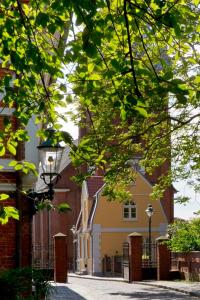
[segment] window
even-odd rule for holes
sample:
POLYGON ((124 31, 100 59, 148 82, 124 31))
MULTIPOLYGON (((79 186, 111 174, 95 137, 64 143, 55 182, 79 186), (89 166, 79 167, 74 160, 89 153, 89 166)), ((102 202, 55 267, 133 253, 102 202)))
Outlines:
POLYGON ((126 220, 132 220, 136 219, 136 206, 134 202, 132 201, 130 202, 126 202, 123 206, 123 218, 126 220))

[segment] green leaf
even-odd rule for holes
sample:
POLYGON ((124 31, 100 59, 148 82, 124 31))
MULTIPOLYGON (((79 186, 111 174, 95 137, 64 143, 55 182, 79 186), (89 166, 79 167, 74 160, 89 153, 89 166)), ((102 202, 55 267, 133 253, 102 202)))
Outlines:
POLYGON ((122 107, 120 110, 120 114, 122 121, 125 121, 127 116, 127 114, 124 108, 122 107))
POLYGON ((97 50, 94 44, 90 42, 89 42, 85 43, 85 44, 83 48, 88 56, 92 58, 93 57, 97 54, 97 50))
POLYGON ((88 66, 88 72, 91 73, 92 73, 92 72, 94 68, 94 64, 93 63, 89 63, 88 66))
POLYGON ((9 152, 15 156, 16 154, 16 149, 12 144, 8 142, 7 144, 7 148, 9 152))
POLYGON ((36 18, 36 21, 35 21, 37 25, 41 25, 42 27, 46 27, 48 22, 49 22, 49 15, 46 13, 39 12, 39 13, 36 18))
POLYGON ((57 208, 59 212, 60 213, 64 213, 70 211, 71 211, 71 209, 69 205, 69 204, 62 202, 64 203, 59 203, 61 204, 57 205, 57 208))
POLYGON ((188 100, 186 96, 177 94, 176 96, 179 103, 184 104, 186 104, 188 100))
POLYGON ((4 121, 4 125, 5 127, 11 124, 11 121, 9 117, 8 116, 4 116, 3 123, 4 121))
POLYGON ((3 193, 1 194, 0 195, 0 201, 1 201, 5 200, 9 198, 9 195, 3 193))
POLYGON ((1 145, 0 146, 0 156, 4 156, 6 152, 5 146, 1 145))
POLYGON ((22 164, 18 164, 13 168, 17 171, 22 170, 23 169, 23 165, 22 164))
POLYGON ((146 118, 147 116, 148 118, 148 114, 145 108, 141 107, 139 107, 135 106, 134 109, 139 112, 140 115, 146 118))
POLYGON ((12 217, 13 218, 17 220, 19 220, 19 214, 18 210, 14 207, 10 206, 6 206, 5 208, 4 206, 4 210, 8 218, 12 217))
POLYGON ((7 223, 8 223, 9 219, 4 210, 5 209, 1 209, 0 212, 0 222, 3 226, 4 225, 7 223))
POLYGON ((120 64, 118 60, 116 59, 112 59, 111 62, 112 66, 117 70, 120 70, 120 64))
POLYGON ((17 162, 19 161, 13 160, 10 162, 9 162, 8 166, 14 167, 15 166, 19 163, 17 162))
POLYGON ((19 214, 18 210, 15 207, 9 206, 5 207, 2 207, 0 210, 0 223, 3 225, 7 223, 8 223, 9 219, 9 218, 13 218, 17 220, 19 220, 19 214))

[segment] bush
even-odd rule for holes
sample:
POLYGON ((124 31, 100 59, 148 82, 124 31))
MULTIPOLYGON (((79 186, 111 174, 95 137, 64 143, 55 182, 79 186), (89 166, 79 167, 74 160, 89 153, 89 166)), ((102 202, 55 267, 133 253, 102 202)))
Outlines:
POLYGON ((49 282, 49 281, 51 277, 51 272, 48 271, 50 270, 39 270, 33 269, 32 272, 32 277, 33 285, 35 290, 34 299, 36 300, 48 295, 49 295, 52 289, 52 287, 49 282))
POLYGON ((13 300, 20 299, 20 296, 21 298, 23 294, 27 294, 30 293, 31 289, 32 282, 31 281, 31 269, 11 269, 13 270, 8 270, 1 273, 0 276, 0 282, 1 300, 13 300))
POLYGON ((171 251, 178 252, 185 252, 196 251, 200 251, 200 218, 196 218, 198 219, 193 219, 190 221, 186 221, 180 220, 176 221, 172 224, 169 227, 169 231, 170 241, 166 242, 171 251))
POLYGON ((19 268, 17 269, 13 269, 1 272, 0 275, 0 299, 3 300, 23 300, 21 299, 38 300, 43 299, 43 297, 49 294, 51 288, 49 280, 48 272, 42 272, 39 270, 28 268, 19 268), (32 296, 32 284, 34 287, 34 293, 32 296))

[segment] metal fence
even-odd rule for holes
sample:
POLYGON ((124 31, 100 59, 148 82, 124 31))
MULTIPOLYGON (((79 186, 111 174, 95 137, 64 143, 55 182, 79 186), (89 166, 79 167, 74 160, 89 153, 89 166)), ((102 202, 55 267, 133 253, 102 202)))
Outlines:
POLYGON ((38 269, 53 269, 54 267, 54 261, 53 248, 53 244, 51 244, 43 246, 39 245, 34 245, 32 248, 32 267, 38 269))
POLYGON ((113 256, 109 256, 105 255, 102 261, 103 271, 103 275, 106 276, 122 276, 122 256, 117 256, 119 255, 113 256))
POLYGON ((123 276, 125 280, 129 281, 130 277, 130 265, 129 248, 129 244, 130 243, 126 242, 124 243, 123 244, 123 253, 122 264, 122 268, 123 276))
POLYGON ((156 242, 148 243, 150 242, 144 242, 143 245, 142 266, 142 268, 156 268, 157 266, 157 246, 156 242))

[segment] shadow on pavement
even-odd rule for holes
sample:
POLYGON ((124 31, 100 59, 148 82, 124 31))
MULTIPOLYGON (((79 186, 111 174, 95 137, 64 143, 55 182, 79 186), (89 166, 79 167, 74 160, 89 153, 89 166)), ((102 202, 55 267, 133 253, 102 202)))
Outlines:
MULTIPOLYGON (((138 300, 138 299, 145 300, 157 300, 155 299, 161 300, 159 299, 167 300, 171 298, 174 300, 180 300, 189 299, 188 297, 189 297, 188 295, 180 293, 182 294, 177 294, 176 295, 172 292, 174 291, 165 291, 161 292, 159 289, 159 293, 150 291, 130 293, 121 292, 109 293, 110 295, 115 296, 120 296, 127 297, 127 300, 129 299, 133 299, 138 300), (172 297, 173 294, 173 299, 172 297)), ((192 299, 196 299, 191 297, 190 299, 192 299)))
POLYGON ((60 286, 55 286, 54 285, 53 290, 49 298, 47 299, 52 300, 62 300, 60 299, 67 300, 87 300, 87 299, 83 297, 79 294, 73 291, 65 285, 58 285, 60 286))

